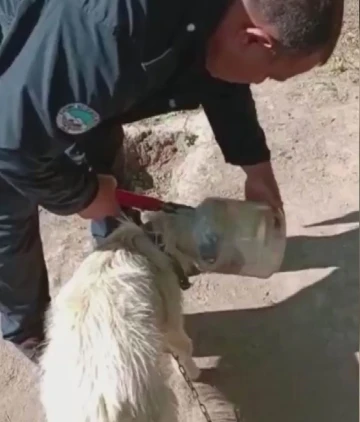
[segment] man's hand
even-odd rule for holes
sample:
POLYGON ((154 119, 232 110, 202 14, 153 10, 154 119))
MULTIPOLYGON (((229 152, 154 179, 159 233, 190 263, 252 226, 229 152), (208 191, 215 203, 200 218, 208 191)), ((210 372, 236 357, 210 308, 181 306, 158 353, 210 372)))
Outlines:
POLYGON ((248 166, 243 166, 243 169, 247 176, 245 184, 245 196, 247 200, 258 202, 266 202, 275 210, 283 210, 283 204, 277 182, 270 162, 265 162, 259 164, 248 166))
POLYGON ((100 219, 109 216, 117 216, 119 212, 119 206, 116 200, 115 192, 117 185, 116 179, 112 176, 108 175, 98 175, 99 187, 98 192, 95 198, 91 204, 85 209, 79 213, 80 217, 87 219, 100 219))

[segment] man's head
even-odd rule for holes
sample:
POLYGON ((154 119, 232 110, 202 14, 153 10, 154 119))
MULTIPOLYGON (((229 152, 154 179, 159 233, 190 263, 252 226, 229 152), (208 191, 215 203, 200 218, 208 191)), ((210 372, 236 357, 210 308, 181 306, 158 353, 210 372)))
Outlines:
POLYGON ((219 25, 209 40, 207 55, 207 68, 213 76, 230 82, 249 83, 259 83, 268 78, 283 81, 291 77, 308 71, 316 66, 326 63, 333 52, 341 31, 343 16, 343 6, 344 0, 233 0, 219 25))

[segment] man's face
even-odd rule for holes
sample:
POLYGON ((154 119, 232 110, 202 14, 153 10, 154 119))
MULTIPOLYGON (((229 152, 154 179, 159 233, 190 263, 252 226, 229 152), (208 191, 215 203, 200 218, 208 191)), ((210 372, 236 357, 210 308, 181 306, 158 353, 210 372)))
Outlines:
POLYGON ((323 62, 323 52, 319 51, 305 56, 290 54, 281 47, 276 39, 276 31, 264 26, 244 25, 241 21, 237 24, 235 16, 236 11, 230 7, 221 24, 210 39, 208 44, 206 65, 209 72, 212 76, 229 82, 242 83, 260 83, 267 79, 271 79, 279 81, 284 81, 290 78, 308 71, 323 62))

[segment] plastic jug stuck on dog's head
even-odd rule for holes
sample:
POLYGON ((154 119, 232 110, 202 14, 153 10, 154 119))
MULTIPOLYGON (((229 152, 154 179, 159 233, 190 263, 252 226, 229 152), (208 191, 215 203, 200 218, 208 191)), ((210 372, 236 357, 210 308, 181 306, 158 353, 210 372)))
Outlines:
POLYGON ((195 208, 195 213, 192 225, 193 238, 198 260, 203 263, 203 269, 209 272, 232 274, 261 278, 268 278, 280 269, 284 256, 286 244, 286 223, 283 213, 275 213, 268 205, 246 201, 217 198, 208 198, 195 208))

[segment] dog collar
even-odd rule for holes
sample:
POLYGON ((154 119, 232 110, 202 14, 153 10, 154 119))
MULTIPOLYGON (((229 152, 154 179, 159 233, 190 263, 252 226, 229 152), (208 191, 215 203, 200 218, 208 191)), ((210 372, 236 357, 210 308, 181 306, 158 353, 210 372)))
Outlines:
POLYGON ((152 223, 148 221, 143 227, 145 232, 153 243, 163 252, 169 257, 174 271, 177 276, 180 288, 185 291, 189 289, 192 286, 189 280, 179 262, 172 256, 165 251, 165 246, 162 239, 161 235, 154 232, 152 223))

